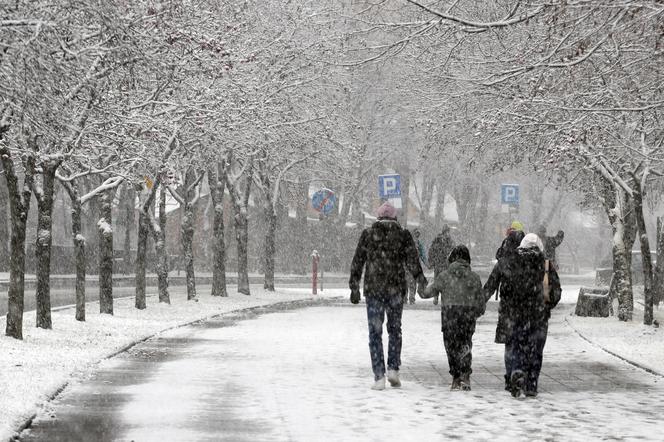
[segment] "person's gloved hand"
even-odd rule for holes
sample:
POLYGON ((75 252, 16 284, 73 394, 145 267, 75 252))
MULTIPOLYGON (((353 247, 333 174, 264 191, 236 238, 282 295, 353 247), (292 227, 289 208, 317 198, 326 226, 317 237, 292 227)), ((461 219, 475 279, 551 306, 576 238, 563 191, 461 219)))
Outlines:
POLYGON ((357 304, 360 302, 361 296, 360 291, 356 289, 357 290, 351 290, 350 300, 352 304, 357 304))

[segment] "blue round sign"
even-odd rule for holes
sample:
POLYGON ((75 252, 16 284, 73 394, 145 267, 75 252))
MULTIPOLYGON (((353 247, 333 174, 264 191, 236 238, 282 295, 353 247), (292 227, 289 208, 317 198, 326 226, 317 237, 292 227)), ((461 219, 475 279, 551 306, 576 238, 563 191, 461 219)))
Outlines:
POLYGON ((336 202, 336 197, 333 191, 329 189, 324 188, 314 193, 312 197, 312 206, 316 211, 321 212, 325 215, 331 213, 335 206, 336 202))

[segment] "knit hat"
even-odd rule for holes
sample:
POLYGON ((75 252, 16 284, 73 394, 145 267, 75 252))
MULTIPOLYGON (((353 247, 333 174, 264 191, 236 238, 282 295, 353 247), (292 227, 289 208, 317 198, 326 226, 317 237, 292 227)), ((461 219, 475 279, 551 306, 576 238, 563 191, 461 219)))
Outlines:
POLYGON ((536 234, 532 233, 527 233, 523 239, 519 247, 522 248, 527 248, 538 247, 543 252, 543 244, 540 238, 536 234))
POLYGON ((511 224, 510 228, 513 230, 518 231, 524 231, 524 227, 522 223, 518 221, 513 221, 511 224))
POLYGON ((378 208, 376 214, 379 219, 383 218, 396 219, 397 217, 397 209, 388 202, 385 202, 378 208))
POLYGON ((458 245, 454 247, 448 256, 448 263, 452 263, 460 259, 467 261, 469 264, 471 261, 470 254, 468 249, 464 244, 458 245))

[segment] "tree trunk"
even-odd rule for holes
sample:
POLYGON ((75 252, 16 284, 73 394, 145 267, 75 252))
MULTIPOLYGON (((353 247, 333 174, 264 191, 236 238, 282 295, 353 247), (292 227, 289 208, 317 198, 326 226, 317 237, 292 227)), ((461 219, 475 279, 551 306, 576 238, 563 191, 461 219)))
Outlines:
MULTIPOLYGON (((10 268, 10 275, 8 291, 8 310, 6 322, 6 335, 18 339, 22 339, 22 326, 24 307, 25 248, 27 220, 30 206, 32 174, 28 171, 25 175, 23 188, 19 188, 11 154, 8 148, 0 144, 0 160, 3 165, 8 192, 11 217, 10 268)), ((30 157, 26 160, 34 166, 34 159, 30 157)), ((34 167, 28 169, 35 170, 34 167)))
POLYGON ((235 229, 237 248, 238 272, 238 292, 246 295, 250 295, 249 279, 248 274, 248 220, 246 210, 242 209, 236 210, 235 219, 235 229))
POLYGON ((159 302, 170 304, 170 296, 168 290, 169 283, 168 280, 168 274, 169 268, 168 255, 166 247, 166 187, 162 185, 160 189, 159 214, 159 229, 155 238, 155 248, 158 262, 157 263, 158 288, 159 296, 159 302))
POLYGON ((225 167, 219 163, 216 172, 212 166, 208 171, 208 182, 214 209, 213 230, 213 248, 214 252, 213 261, 213 274, 211 295, 224 297, 228 296, 226 284, 225 271, 225 258, 226 250, 225 246, 224 213, 223 199, 225 187, 225 171, 225 167))
POLYGON ((420 208, 419 215, 419 224, 423 232, 430 232, 429 225, 430 218, 429 214, 433 197, 433 191, 435 180, 430 178, 424 177, 423 180, 423 186, 419 193, 420 208))
POLYGON ((476 221, 475 226, 475 240, 478 250, 484 253, 491 255, 490 252, 491 244, 487 237, 487 223, 488 217, 489 193, 487 186, 480 184, 480 194, 478 212, 476 217, 474 217, 476 221))
POLYGON ((442 180, 440 180, 437 185, 437 194, 435 214, 436 232, 440 232, 445 221, 444 219, 445 215, 444 210, 445 200, 445 196, 446 190, 442 183, 442 180))
POLYGON ((102 193, 100 199, 100 212, 101 217, 98 222, 99 240, 99 293, 100 313, 105 314, 113 314, 113 289, 112 285, 113 271, 113 239, 112 216, 112 203, 115 191, 111 190, 102 193))
POLYGON ((72 237, 75 253, 76 281, 75 280, 76 302, 76 309, 75 318, 79 321, 85 321, 85 301, 86 259, 85 248, 86 240, 82 233, 82 206, 78 191, 78 186, 74 183, 63 181, 62 185, 70 197, 71 205, 72 237))
POLYGON ((664 300, 664 230, 662 227, 662 219, 657 216, 657 241, 656 245, 657 253, 656 267, 655 268, 653 290, 653 302, 657 305, 664 300))
POLYGON ((402 169, 401 174, 401 186, 402 184, 401 193, 402 208, 401 211, 401 223, 403 227, 407 229, 408 227, 409 208, 410 202, 409 196, 410 190, 410 182, 411 178, 410 173, 407 166, 402 169))
POLYGON ((265 254, 264 273, 264 289, 271 291, 275 290, 274 282, 275 270, 275 255, 276 251, 275 246, 275 241, 277 222, 277 217, 273 209, 272 203, 268 200, 265 204, 264 211, 266 226, 264 250, 265 254))
MULTIPOLYGON (((10 214, 9 199, 6 185, 0 185, 0 271, 6 271, 9 269, 10 249, 10 244, 9 240, 10 236, 9 221, 9 212, 10 214)), ((4 168, 0 162, 0 175, 4 175, 4 168)))
POLYGON ((148 216, 141 210, 139 213, 139 222, 137 236, 137 250, 135 264, 135 307, 142 310, 146 308, 146 270, 147 248, 148 236, 150 232, 148 216))
POLYGON ((635 188, 633 193, 634 207, 634 212, 638 229, 641 251, 641 257, 643 266, 644 282, 644 325, 652 325, 653 319, 653 274, 649 243, 643 211, 642 193, 641 184, 635 179, 635 188))
POLYGON ((131 184, 127 184, 125 191, 126 192, 125 221, 123 265, 123 274, 130 274, 133 268, 131 249, 131 234, 134 229, 135 221, 135 205, 136 193, 134 188, 131 184))
POLYGON ((183 215, 181 229, 182 243, 184 258, 186 277, 187 295, 187 299, 191 300, 196 298, 195 276, 194 269, 194 254, 193 250, 194 230, 194 212, 191 203, 187 201, 183 209, 183 215))
MULTIPOLYGON (((308 230, 307 211, 307 207, 309 203, 309 197, 308 192, 309 184, 300 176, 298 180, 296 192, 296 231, 300 234, 302 238, 309 238, 308 230)), ((299 259, 297 259, 297 273, 302 275, 307 273, 308 265, 310 261, 310 250, 308 250, 308 241, 296 241, 295 250, 299 259)))
POLYGON ((36 326, 45 329, 52 329, 50 291, 50 272, 52 241, 52 218, 54 198, 55 173, 60 163, 58 160, 42 164, 42 187, 34 190, 38 205, 37 235, 35 252, 36 260, 36 326))
POLYGON ((633 296, 631 266, 631 248, 633 241, 633 235, 630 231, 634 227, 629 225, 632 220, 628 214, 631 210, 631 201, 626 193, 621 189, 614 189, 614 194, 606 198, 606 202, 613 202, 613 207, 607 210, 613 233, 613 245, 612 249, 613 259, 613 279, 611 289, 612 296, 617 297, 619 305, 618 310, 618 318, 622 321, 631 321, 633 312, 633 296))
POLYGON ((86 298, 85 300, 86 266, 85 238, 82 234, 81 210, 81 203, 77 196, 76 200, 72 200, 72 233, 75 250, 76 272, 76 281, 75 285, 76 295, 76 320, 81 321, 85 321, 85 312, 86 298))

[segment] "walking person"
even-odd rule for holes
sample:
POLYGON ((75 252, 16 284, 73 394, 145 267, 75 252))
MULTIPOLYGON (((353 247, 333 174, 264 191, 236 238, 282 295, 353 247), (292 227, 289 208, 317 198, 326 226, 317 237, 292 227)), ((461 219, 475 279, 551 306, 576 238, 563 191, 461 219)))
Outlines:
POLYGON ((432 284, 428 286, 420 296, 424 298, 430 298, 440 294, 441 310, 441 327, 450 373, 453 379, 450 390, 471 390, 470 377, 472 370, 472 338, 475 331, 477 318, 485 312, 486 302, 482 289, 480 277, 470 269, 471 260, 468 248, 464 245, 458 245, 452 249, 448 257, 449 267, 437 276, 432 284))
POLYGON ((540 225, 537 234, 542 242, 543 246, 542 250, 544 255, 545 259, 549 260, 551 264, 556 270, 558 269, 556 257, 556 248, 560 246, 564 239, 564 232, 560 230, 553 236, 547 236, 547 229, 545 225, 540 225))
POLYGON ((518 397, 522 394, 533 397, 538 395, 538 382, 543 360, 543 351, 546 341, 551 309, 557 305, 561 297, 560 282, 556 271, 544 258, 542 242, 536 234, 530 233, 523 238, 517 252, 514 268, 508 280, 512 284, 513 308, 509 312, 511 329, 507 341, 510 352, 511 373, 510 386, 512 396, 518 397))
MULTIPOLYGON (((423 244, 420 238, 420 233, 419 229, 413 229, 412 236, 417 249, 421 267, 423 268, 428 268, 428 262, 425 249, 423 244)), ((417 282, 407 270, 406 273, 406 277, 408 288, 408 300, 410 304, 414 304, 417 286, 417 282)))
MULTIPOLYGON (((513 221, 508 229, 507 228, 505 237, 501 245, 497 251, 495 256, 496 260, 499 260, 505 251, 505 244, 507 240, 511 233, 516 231, 520 232, 525 235, 524 231, 524 227, 522 223, 518 221, 513 221)), ((518 248, 518 243, 517 246, 518 248)))
MULTIPOLYGON (((428 256, 429 258, 429 266, 433 267, 434 271, 434 279, 441 273, 447 269, 449 264, 448 261, 448 257, 454 246, 454 242, 450 234, 450 228, 448 224, 444 224, 441 233, 436 236, 429 248, 428 256)), ((434 296, 433 301, 434 305, 438 305, 438 296, 434 296)))
POLYGON ((514 288, 510 282, 510 278, 515 268, 517 257, 517 250, 525 235, 523 231, 511 229, 508 233, 496 255, 498 260, 494 267, 483 288, 487 302, 495 292, 498 291, 499 299, 498 319, 494 341, 500 344, 505 344, 504 356, 505 372, 505 390, 511 391, 510 385, 511 371, 511 350, 507 343, 508 341, 508 335, 511 327, 508 319, 514 315, 510 312, 516 308, 514 304, 515 295, 513 293, 514 288))
POLYGON ((411 234, 400 226, 396 219, 398 211, 387 202, 380 206, 377 212, 378 220, 362 232, 352 261, 349 285, 351 292, 350 299, 353 304, 359 303, 360 297, 359 283, 364 271, 364 281, 363 290, 366 302, 369 333, 369 346, 374 378, 373 390, 381 390, 385 389, 385 365, 382 340, 383 324, 386 316, 389 339, 388 346, 387 379, 392 387, 401 387, 399 372, 402 341, 401 319, 407 290, 405 275, 407 269, 419 286, 418 290, 422 291, 428 282, 421 269, 417 250, 411 234))

